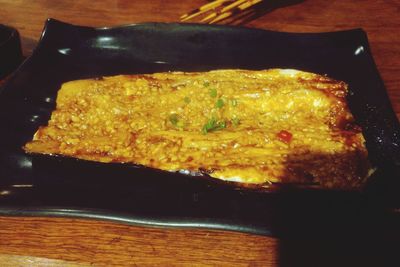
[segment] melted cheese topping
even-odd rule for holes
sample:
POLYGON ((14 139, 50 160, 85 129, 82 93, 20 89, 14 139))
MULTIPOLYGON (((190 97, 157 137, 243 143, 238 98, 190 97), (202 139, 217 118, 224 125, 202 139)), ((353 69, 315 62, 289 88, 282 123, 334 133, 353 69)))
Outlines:
POLYGON ((346 104, 347 85, 319 75, 293 70, 272 69, 263 71, 221 70, 202 73, 189 73, 175 72, 146 75, 118 76, 68 82, 62 85, 57 98, 57 106, 48 124, 37 131, 32 141, 26 144, 25 150, 32 153, 56 154, 103 162, 120 162, 140 164, 150 167, 172 171, 202 172, 219 179, 258 184, 279 182, 314 183, 329 187, 345 187, 358 185, 366 176, 368 162, 362 134, 353 124, 353 119, 346 104))

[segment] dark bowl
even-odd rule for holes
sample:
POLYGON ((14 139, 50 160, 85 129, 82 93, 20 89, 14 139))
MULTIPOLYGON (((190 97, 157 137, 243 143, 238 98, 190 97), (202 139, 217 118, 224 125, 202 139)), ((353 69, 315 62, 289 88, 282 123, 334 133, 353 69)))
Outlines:
POLYGON ((4 25, 0 25, 0 79, 5 77, 18 67, 18 66, 22 61, 22 53, 19 34, 17 30, 13 28, 4 25))

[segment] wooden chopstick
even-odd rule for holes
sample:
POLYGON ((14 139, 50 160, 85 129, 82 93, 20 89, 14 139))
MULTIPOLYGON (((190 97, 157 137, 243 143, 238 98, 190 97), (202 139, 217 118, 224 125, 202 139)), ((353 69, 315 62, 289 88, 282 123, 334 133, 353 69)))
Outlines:
POLYGON ((198 16, 206 13, 211 11, 211 13, 204 17, 200 22, 207 22, 210 24, 218 22, 228 18, 235 14, 245 10, 263 1, 264 0, 216 0, 211 2, 196 9, 188 13, 181 16, 181 21, 186 21, 194 18, 198 16))
POLYGON ((222 5, 223 3, 228 2, 232 2, 232 0, 216 0, 212 2, 211 2, 200 7, 189 12, 190 13, 185 14, 180 17, 181 21, 186 21, 204 13, 208 11, 216 8, 222 5))
POLYGON ((209 22, 211 24, 218 22, 227 18, 231 16, 236 13, 243 11, 259 3, 264 0, 250 0, 252 1, 247 1, 244 3, 235 8, 228 12, 225 12, 221 14, 220 15, 209 22))

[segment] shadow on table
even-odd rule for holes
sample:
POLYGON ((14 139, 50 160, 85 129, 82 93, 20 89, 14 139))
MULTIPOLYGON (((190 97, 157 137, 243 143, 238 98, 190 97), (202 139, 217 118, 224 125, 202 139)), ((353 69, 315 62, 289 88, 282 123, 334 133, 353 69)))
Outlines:
POLYGON ((333 235, 322 235, 318 237, 288 238, 283 238, 279 240, 278 257, 279 266, 285 267, 302 266, 400 266, 400 260, 398 256, 398 249, 400 245, 400 235, 397 233, 389 233, 385 234, 378 230, 374 233, 370 232, 332 236, 333 235))
MULTIPOLYGON (((353 191, 300 192, 292 192, 289 198, 282 199, 275 215, 277 219, 274 227, 279 233, 278 259, 279 267, 293 266, 400 266, 400 259, 398 255, 400 244, 400 224, 399 203, 395 198, 399 195, 400 181, 399 183, 400 172, 398 167, 389 165, 379 168, 368 180, 362 192, 353 191)), ((333 159, 329 155, 317 154, 315 158, 321 158, 325 162, 330 162, 343 169, 365 165, 361 160, 357 160, 357 155, 347 154, 335 154, 333 159)), ((301 158, 294 156, 288 156, 288 169, 295 162, 301 162, 301 158)), ((318 168, 318 164, 314 166, 310 164, 311 168, 318 168)))

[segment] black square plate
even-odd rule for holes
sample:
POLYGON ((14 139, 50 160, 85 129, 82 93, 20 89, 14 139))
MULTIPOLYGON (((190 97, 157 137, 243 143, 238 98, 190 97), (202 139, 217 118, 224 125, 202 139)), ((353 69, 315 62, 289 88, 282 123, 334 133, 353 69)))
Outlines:
POLYGON ((399 191, 400 141, 399 123, 390 105, 386 92, 371 55, 366 34, 360 29, 328 33, 285 33, 235 27, 182 24, 147 23, 108 28, 94 28, 72 25, 49 19, 46 24, 39 44, 33 53, 0 90, 0 215, 17 215, 73 216, 113 220, 129 223, 159 226, 203 227, 276 235, 282 234, 317 233, 327 229, 331 232, 360 229, 368 230, 372 227, 394 225, 399 205, 396 198, 399 191), (223 68, 263 69, 274 68, 291 68, 323 74, 350 84, 349 105, 366 138, 370 159, 377 170, 362 191, 317 190, 304 188, 282 188, 270 192, 239 188, 227 183, 120 164, 104 164, 59 157, 25 155, 21 148, 32 136, 39 126, 46 124, 55 105, 55 97, 62 82, 75 79, 118 74, 148 73, 177 70, 200 71, 223 68))

